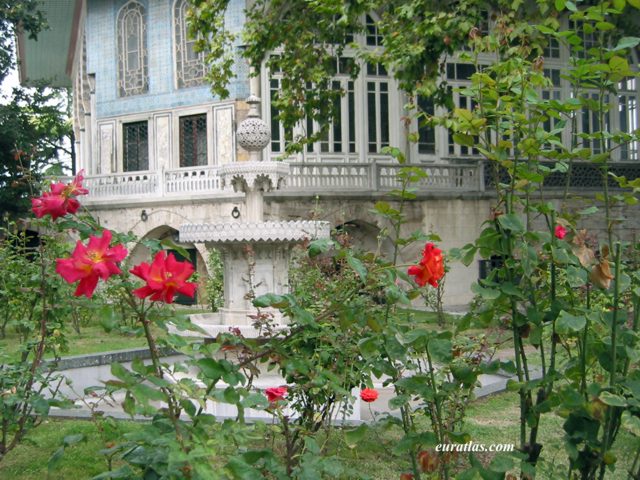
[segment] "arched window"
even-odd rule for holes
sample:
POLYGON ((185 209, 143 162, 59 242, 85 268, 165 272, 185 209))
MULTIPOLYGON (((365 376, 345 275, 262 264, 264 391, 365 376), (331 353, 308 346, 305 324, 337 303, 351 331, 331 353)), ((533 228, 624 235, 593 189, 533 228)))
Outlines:
POLYGON ((188 7, 188 0, 176 0, 174 4, 173 13, 174 34, 176 54, 176 72, 178 88, 190 87, 200 85, 204 82, 205 74, 204 54, 195 52, 195 40, 191 39, 189 35, 186 20, 186 14, 188 7))
POLYGON ((131 1, 124 5, 120 11, 117 18, 118 56, 118 87, 119 95, 123 97, 133 95, 145 93, 148 91, 146 35, 146 13, 144 8, 139 2, 131 1))

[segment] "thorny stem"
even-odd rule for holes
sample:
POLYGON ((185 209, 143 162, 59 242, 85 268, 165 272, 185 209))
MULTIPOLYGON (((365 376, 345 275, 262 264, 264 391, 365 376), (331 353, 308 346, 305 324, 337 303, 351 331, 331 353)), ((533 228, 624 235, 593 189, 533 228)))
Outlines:
MULTIPOLYGON (((615 253, 614 290, 613 309, 611 321, 611 367, 609 379, 609 387, 611 392, 614 393, 617 385, 617 342, 618 322, 619 304, 620 286, 621 254, 621 245, 617 242, 615 253)), ((621 411, 619 407, 610 406, 607 410, 601 451, 599 456, 600 464, 599 479, 602 480, 605 474, 606 468, 604 457, 613 443, 618 428, 621 411)))

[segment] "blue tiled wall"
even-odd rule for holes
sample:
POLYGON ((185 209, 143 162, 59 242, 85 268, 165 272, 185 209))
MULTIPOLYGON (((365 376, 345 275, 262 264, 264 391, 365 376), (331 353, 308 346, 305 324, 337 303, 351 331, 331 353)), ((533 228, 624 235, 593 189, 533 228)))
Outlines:
MULTIPOLYGON (((89 0, 87 10, 86 34, 87 38, 87 71, 96 75, 97 118, 101 118, 210 103, 218 100, 212 95, 208 84, 197 87, 176 89, 175 82, 173 43, 172 14, 174 0, 139 0, 147 10, 147 39, 149 84, 148 93, 121 98, 118 96, 117 79, 117 55, 116 22, 117 13, 127 0, 89 0)), ((242 99, 249 95, 249 85, 246 67, 239 65, 237 69, 238 77, 229 85, 230 99, 242 99)), ((227 15, 227 25, 230 30, 239 32, 244 22, 244 0, 231 0, 227 15)))

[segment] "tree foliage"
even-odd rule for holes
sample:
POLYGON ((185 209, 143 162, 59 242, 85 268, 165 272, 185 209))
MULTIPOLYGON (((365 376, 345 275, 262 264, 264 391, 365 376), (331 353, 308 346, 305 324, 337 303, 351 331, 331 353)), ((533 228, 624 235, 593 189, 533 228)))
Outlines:
POLYGON ((0 105, 0 214, 15 218, 28 210, 30 205, 29 198, 33 184, 39 180, 48 167, 55 167, 50 173, 61 173, 60 154, 71 152, 64 144, 71 132, 71 126, 67 116, 67 108, 68 98, 64 90, 54 90, 46 88, 26 89, 16 88, 8 103, 0 105))
POLYGON ((25 34, 30 38, 36 38, 38 34, 46 26, 43 14, 38 8, 39 0, 23 0, 17 1, 5 0, 0 3, 0 82, 2 82, 9 72, 15 65, 14 39, 18 32, 25 34))
MULTIPOLYGON (((69 93, 63 89, 49 89, 44 82, 40 87, 31 89, 17 87, 5 98, 0 102, 0 214, 15 218, 24 214, 29 208, 29 198, 33 186, 47 167, 55 166, 53 172, 60 173, 60 157, 63 153, 73 158, 73 140, 70 147, 66 139, 72 137, 72 128, 68 116, 70 100, 69 93)), ((11 70, 16 68, 14 40, 18 35, 26 35, 34 40, 46 26, 44 16, 39 9, 37 0, 26 0, 18 2, 0 2, 0 30, 2 37, 0 44, 0 82, 4 81, 11 70)))

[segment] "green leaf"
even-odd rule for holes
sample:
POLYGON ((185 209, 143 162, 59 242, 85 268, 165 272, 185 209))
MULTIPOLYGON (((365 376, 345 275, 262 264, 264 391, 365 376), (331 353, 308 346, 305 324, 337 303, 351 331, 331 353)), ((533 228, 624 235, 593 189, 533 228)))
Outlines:
POLYGON ((121 364, 119 362, 115 362, 111 364, 111 373, 117 378, 121 380, 127 384, 130 384, 136 381, 134 376, 121 364))
POLYGON ((558 333, 562 333, 577 332, 583 330, 586 324, 586 319, 583 315, 577 316, 572 315, 567 312, 563 310, 560 313, 556 322, 556 328, 558 333))
POLYGON ((621 12, 624 9, 626 4, 626 0, 613 0, 613 5, 615 9, 621 12))
POLYGON ((344 435, 345 439, 345 442, 349 448, 353 449, 361 442, 368 430, 367 424, 363 424, 354 429, 345 431, 344 435))
POLYGON ((472 292, 480 296, 485 300, 494 300, 500 297, 501 293, 500 290, 496 289, 486 288, 481 286, 477 283, 472 283, 471 288, 472 292))
POLYGON ((159 401, 166 400, 166 395, 161 391, 155 389, 148 385, 144 384, 138 384, 131 387, 131 392, 139 402, 143 404, 147 404, 151 401, 159 401))
POLYGON ((474 136, 463 134, 457 133, 453 133, 452 137, 455 143, 465 146, 469 147, 473 147, 475 145, 475 141, 473 137, 474 136))
POLYGON ((190 257, 189 251, 183 247, 175 243, 170 237, 165 237, 160 243, 163 247, 170 250, 174 250, 176 252, 185 259, 189 259, 190 257))
POLYGON ((579 211, 578 214, 581 215, 585 216, 586 215, 590 215, 598 212, 599 210, 597 206, 591 206, 589 207, 579 211))
POLYGON ((640 38, 636 37, 624 37, 619 40, 617 45, 610 51, 615 51, 627 49, 636 47, 640 42, 640 38))
POLYGON ((501 227, 506 230, 512 231, 518 233, 522 233, 526 230, 520 218, 517 214, 505 214, 498 217, 498 221, 501 227))
POLYGON ((363 282, 366 280, 367 274, 367 270, 363 263, 358 259, 354 257, 350 252, 346 256, 347 262, 351 268, 355 271, 363 282))
POLYGON ((58 465, 64 454, 64 446, 61 446, 50 456, 47 467, 49 472, 53 471, 58 465))
POLYGON ((621 407, 627 407, 627 402, 624 397, 606 391, 600 392, 599 398, 603 403, 610 406, 621 407))
POLYGON ((80 433, 81 434, 74 434, 64 437, 63 442, 64 446, 71 446, 80 442, 86 440, 86 436, 84 434, 80 433))
POLYGON ((378 349, 378 343, 375 337, 370 337, 359 341, 358 346, 360 352, 365 359, 370 358, 378 354, 379 350, 378 349))
POLYGON ((447 362, 451 360, 452 356, 452 341, 445 339, 433 339, 428 342, 428 348, 433 358, 437 362, 447 362))
POLYGON ((284 296, 271 293, 267 293, 258 297, 253 300, 253 304, 255 307, 262 308, 272 307, 275 308, 286 308, 289 304, 289 300, 284 296))
POLYGON ((596 23, 596 28, 601 31, 607 31, 611 30, 615 28, 615 25, 609 22, 603 21, 601 21, 596 23))
POLYGON ((310 242, 308 249, 308 255, 312 258, 317 256, 330 250, 334 246, 334 242, 329 239, 318 239, 310 242))
POLYGON ((622 414, 622 426, 629 431, 636 437, 640 437, 640 418, 634 415, 629 413, 629 411, 624 411, 622 414))
POLYGON ((219 362, 211 358, 204 358, 196 361, 197 366, 205 377, 211 380, 217 381, 223 376, 226 371, 223 365, 219 362))

